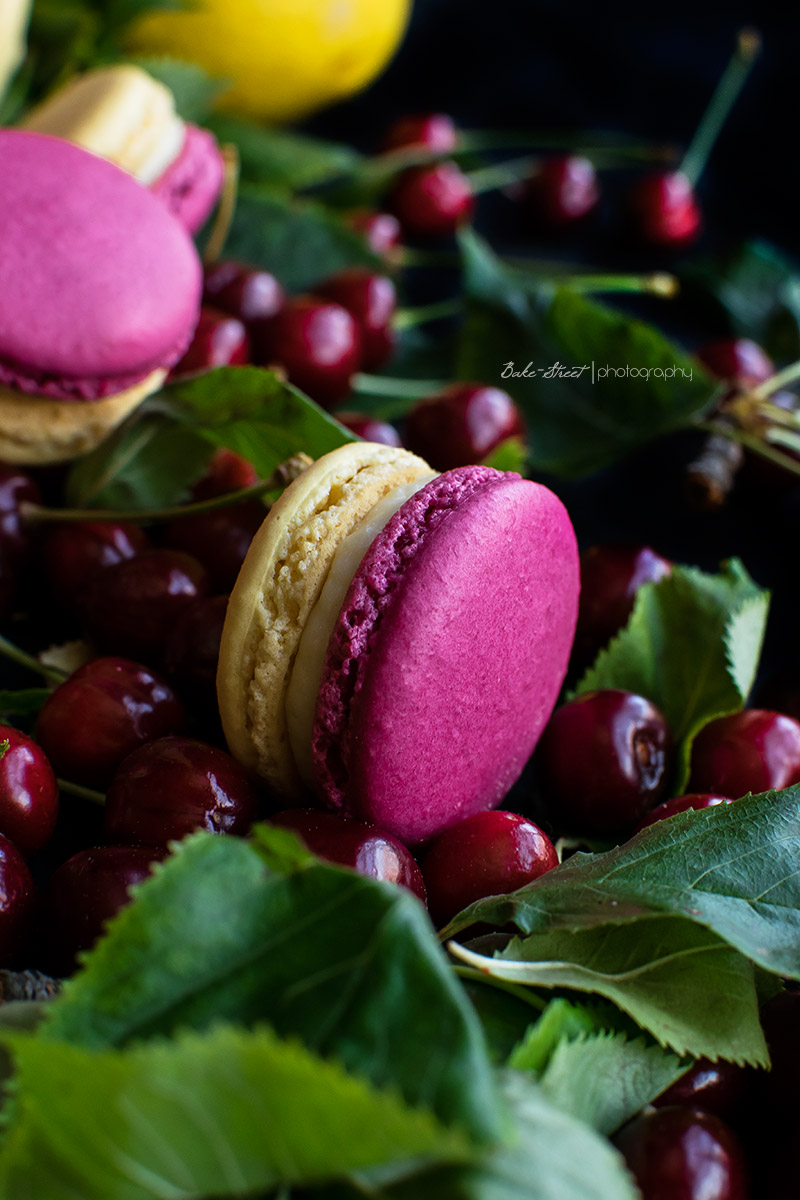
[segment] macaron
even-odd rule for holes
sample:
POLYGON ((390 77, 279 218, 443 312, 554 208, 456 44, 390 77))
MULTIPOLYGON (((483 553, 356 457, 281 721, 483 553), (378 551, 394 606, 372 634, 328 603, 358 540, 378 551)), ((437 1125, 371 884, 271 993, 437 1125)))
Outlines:
POLYGON ((139 67, 129 64, 117 64, 79 74, 29 112, 20 126, 25 129, 67 139, 117 164, 153 191, 192 234, 197 231, 209 215, 220 194, 224 177, 224 161, 219 147, 212 133, 182 120, 176 112, 173 94, 166 86, 139 67))
POLYGON ((579 586, 577 543, 569 518, 558 497, 539 484, 483 466, 464 467, 436 476, 421 463, 411 478, 358 509, 362 516, 353 524, 342 517, 360 493, 358 474, 351 476, 348 497, 326 484, 355 451, 364 463, 390 448, 366 444, 338 449, 313 465, 318 487, 302 476, 290 486, 254 541, 230 601, 220 657, 219 696, 223 722, 232 752, 284 794, 296 798, 313 791, 322 805, 387 829, 406 844, 419 844, 467 815, 497 806, 519 776, 552 711, 565 676, 576 623, 579 586), (273 621, 278 590, 283 589, 280 607, 292 627, 291 645, 279 656, 281 687, 272 691, 276 638, 273 621), (292 518, 296 507, 313 510, 317 522, 331 509, 337 513, 318 557, 319 538, 304 536, 304 521, 292 518), (314 571, 316 581, 294 606, 295 585, 314 571), (264 764, 276 760, 279 745, 285 773, 265 773, 264 764))
POLYGON ((66 141, 49 136, 13 130, 0 130, 0 379, 0 460, 32 464, 62 461, 93 447, 164 380, 168 368, 181 357, 193 334, 199 312, 202 284, 202 267, 190 236, 154 196, 118 167, 66 141))

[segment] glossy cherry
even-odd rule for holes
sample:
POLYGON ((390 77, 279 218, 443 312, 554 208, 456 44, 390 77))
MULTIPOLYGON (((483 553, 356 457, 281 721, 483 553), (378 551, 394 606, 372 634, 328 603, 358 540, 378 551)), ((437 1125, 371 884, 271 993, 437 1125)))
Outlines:
POLYGON ((535 170, 524 189, 524 200, 537 223, 547 229, 559 231, 569 228, 584 220, 598 205, 600 198, 600 189, 596 170, 590 160, 578 155, 562 155, 545 159, 535 170))
POLYGON ((82 850, 60 866, 53 875, 44 901, 41 925, 50 970, 58 974, 69 974, 76 968, 78 954, 89 950, 104 931, 106 924, 132 899, 130 889, 144 880, 151 873, 154 863, 164 856, 164 852, 154 847, 121 846, 107 845, 82 850))
POLYGON ((397 305, 397 295, 395 285, 388 276, 377 274, 365 268, 353 267, 341 271, 315 286, 315 294, 340 304, 349 311, 357 323, 360 335, 362 368, 368 371, 378 370, 391 357, 395 342, 392 324, 397 305))
POLYGON ((657 1098, 652 1103, 659 1108, 674 1106, 692 1107, 728 1120, 735 1118, 745 1102, 749 1080, 747 1068, 724 1060, 711 1061, 702 1057, 682 1076, 657 1098))
POLYGON ((208 593, 208 577, 204 567, 193 557, 178 550, 156 549, 109 567, 91 578, 79 598, 81 613, 87 633, 103 652, 125 655, 148 662, 160 660, 164 642, 171 626, 194 599, 208 593))
POLYGON ((216 714, 216 677, 220 644, 228 600, 226 594, 198 599, 191 604, 168 634, 164 650, 164 660, 167 673, 189 708, 203 715, 216 714))
POLYGON ((679 249, 695 240, 701 231, 702 218, 692 185, 687 177, 680 171, 656 173, 642 177, 634 186, 629 197, 629 211, 635 232, 642 242, 668 249, 679 249))
POLYGON ((471 184, 468 179, 454 162, 445 161, 434 165, 410 168, 400 174, 387 198, 387 205, 398 219, 404 232, 420 238, 441 238, 451 236, 472 217, 474 200, 471 184))
POLYGON ((432 113, 411 114, 400 117, 391 124, 384 136, 381 146, 383 152, 411 147, 421 147, 433 153, 450 154, 456 149, 458 142, 458 131, 454 121, 448 114, 437 112, 432 113))
POLYGON ((140 745, 182 730, 185 723, 184 707, 167 681, 146 666, 117 656, 94 659, 75 672, 54 690, 40 711, 35 728, 36 736, 60 777, 94 788, 105 789, 122 760, 140 745))
POLYGON ((475 814, 460 821, 436 837, 428 847, 422 865, 431 915, 437 926, 442 926, 466 906, 483 897, 507 893, 528 884, 558 864, 557 854, 548 836, 533 822, 515 813, 495 810, 475 814))
POLYGON ((524 437, 524 426, 520 412, 512 398, 500 388, 476 383, 453 384, 438 395, 422 401, 407 414, 404 429, 404 441, 408 448, 425 459, 439 471, 481 462, 498 444, 511 437, 524 437))
POLYGON ((366 441, 397 447, 402 445, 400 435, 394 426, 371 415, 354 412, 336 412, 336 419, 350 431, 366 441))
POLYGON ((755 385, 764 382, 774 374, 776 369, 772 359, 760 345, 748 338, 726 338, 703 345, 697 352, 697 357, 710 372, 720 379, 745 385, 755 385))
POLYGON ((579 665, 588 665, 617 632, 625 626, 631 614, 639 588, 646 583, 655 583, 669 575, 673 564, 648 546, 610 543, 596 544, 581 553, 580 560, 581 588, 574 654, 579 665))
POLYGON ((733 802, 732 798, 712 793, 694 793, 672 798, 659 804, 646 815, 639 824, 638 829, 642 829, 672 816, 689 811, 715 807, 721 804, 727 805, 733 802))
POLYGON ((244 324, 238 318, 204 305, 193 338, 183 357, 172 369, 170 377, 175 378, 223 366, 242 365, 251 361, 250 339, 244 324))
POLYGON ((150 548, 150 539, 140 527, 129 522, 101 522, 77 521, 73 523, 56 524, 47 534, 41 548, 41 554, 50 584, 60 596, 75 597, 92 576, 108 566, 134 557, 150 548))
POLYGON ((328 861, 352 868, 362 875, 404 886, 425 902, 425 887, 420 869, 407 848, 392 835, 376 826, 344 817, 337 813, 306 809, 292 809, 279 812, 269 818, 270 823, 293 830, 313 853, 328 861))
POLYGON ((206 512, 174 519, 164 528, 164 541, 166 545, 191 555, 207 570, 211 592, 228 592, 232 589, 253 537, 267 515, 267 509, 261 500, 253 499, 206 512))
POLYGON ((614 1140, 624 1157, 644 1200, 747 1200, 749 1192, 745 1160, 736 1139, 724 1122, 712 1114, 682 1107, 666 1107, 641 1115, 624 1127, 614 1140))
POLYGON ((13 842, 19 851, 26 856, 33 854, 49 841, 55 829, 59 806, 58 787, 53 769, 43 749, 27 735, 10 726, 0 724, 0 832, 13 842))
POLYGON ((252 463, 234 451, 224 448, 219 448, 209 462, 205 475, 192 487, 192 497, 197 500, 209 499, 248 487, 257 482, 258 474, 252 463))
POLYGON ((0 833, 0 968, 14 965, 20 947, 27 932, 32 914, 34 894, 34 882, 29 869, 20 851, 10 839, 0 833))
POLYGON ((392 259, 401 245, 401 225, 392 213, 364 209, 351 212, 347 218, 348 223, 355 232, 362 234, 369 248, 381 258, 392 259))
POLYGON ((331 407, 349 392, 352 375, 359 369, 361 361, 360 340, 356 320, 342 305, 310 296, 299 296, 290 300, 282 311, 270 324, 263 340, 257 347, 257 360, 266 365, 280 365, 285 369, 291 382, 324 407, 331 407))
POLYGON ((611 689, 587 692, 555 711, 537 747, 536 760, 552 816, 559 828, 587 835, 618 835, 631 830, 648 810, 661 800, 668 785, 672 739, 662 712, 646 698, 629 692, 611 689))
POLYGON ((108 842, 163 846, 198 829, 221 834, 246 834, 258 813, 259 801, 243 769, 231 756, 216 747, 186 737, 167 737, 142 746, 127 757, 117 770, 107 794, 104 831, 108 842))
POLYGON ((0 463, 0 619, 11 614, 21 573, 30 550, 31 538, 22 518, 20 508, 25 502, 36 503, 42 501, 38 484, 20 468, 0 463))
POLYGON ((708 723, 695 738, 692 748, 689 788, 693 791, 715 791, 737 799, 749 792, 758 793, 771 789, 780 789, 800 781, 800 722, 782 714, 762 709, 746 709, 708 723))
POLYGON ((227 260, 219 260, 206 269, 204 280, 204 301, 214 308, 237 318, 249 329, 253 326, 260 326, 274 317, 282 308, 286 299, 285 292, 276 277, 266 270, 258 269, 243 263, 227 260))

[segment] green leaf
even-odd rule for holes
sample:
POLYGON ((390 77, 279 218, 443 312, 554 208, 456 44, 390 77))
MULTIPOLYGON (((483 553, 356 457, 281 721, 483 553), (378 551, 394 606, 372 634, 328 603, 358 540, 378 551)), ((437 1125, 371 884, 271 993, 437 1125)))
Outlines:
POLYGON ((546 1005, 529 989, 506 989, 495 986, 490 979, 463 978, 462 983, 465 992, 478 1015, 487 1041, 492 1062, 497 1066, 509 1065, 509 1058, 546 1005))
POLYGON ((716 386, 692 360, 651 325, 630 318, 566 289, 553 291, 551 285, 521 281, 518 273, 510 271, 472 231, 461 234, 468 312, 463 331, 458 366, 459 377, 497 381, 513 395, 525 414, 529 445, 529 462, 534 469, 564 476, 582 476, 609 465, 657 436, 691 426, 714 406, 716 386), (616 378, 613 371, 627 369, 649 372, 649 376, 616 378))
POLYGON ((557 930, 580 931, 611 924, 632 924, 665 915, 681 916, 706 927, 770 973, 800 979, 800 872, 797 865, 797 848, 800 843, 800 785, 796 786, 741 799, 732 804, 686 812, 647 827, 625 844, 600 855, 577 854, 533 883, 505 897, 490 898, 471 905, 450 924, 444 936, 480 920, 499 927, 512 920, 523 933, 557 930))
POLYGON ((309 201, 297 201, 255 185, 245 183, 240 186, 235 214, 225 245, 225 255, 271 271, 291 293, 311 288, 322 279, 346 267, 357 265, 371 266, 383 270, 386 263, 370 250, 362 236, 348 227, 343 218, 309 201))
POLYGON ((345 1068, 381 1087, 396 1087, 410 1105, 425 1105, 447 1123, 460 1123, 477 1138, 495 1137, 502 1126, 483 1037, 477 1020, 438 945, 424 909, 408 891, 326 865, 312 865, 288 874, 272 874, 254 846, 235 838, 198 834, 188 840, 138 888, 134 902, 120 913, 51 1010, 42 1035, 95 1048, 168 1034, 186 1026, 202 1031, 221 1019, 247 1025, 269 1021, 280 1035, 301 1038, 315 1053, 340 1059, 345 1068))
POLYGON ((452 949, 459 959, 493 977, 518 984, 571 989, 598 994, 612 1001, 661 1043, 679 1053, 767 1066, 769 1060, 759 1019, 752 964, 718 936, 681 917, 664 917, 627 925, 611 925, 575 932, 560 930, 514 939, 492 959, 454 943, 452 949))
POLYGON ((139 56, 130 60, 161 82, 172 92, 177 112, 183 120, 195 123, 205 123, 217 98, 227 89, 226 81, 213 78, 197 64, 162 56, 139 56))
POLYGON ((526 443, 518 437, 512 437, 499 444, 484 460, 485 465, 489 466, 502 471, 509 471, 524 474, 528 457, 526 443))
POLYGON ((538 1020, 530 1025, 522 1039, 512 1050, 507 1064, 515 1069, 532 1071, 539 1075, 543 1073, 558 1045, 563 1041, 573 1040, 586 1035, 609 1030, 600 1021, 594 1011, 587 1006, 574 1003, 562 997, 558 997, 550 1002, 538 1020))
POLYGON ((25 715, 38 713, 39 710, 51 694, 50 689, 46 688, 33 687, 24 689, 0 690, 0 713, 4 715, 25 715))
POLYGON ((709 720, 739 710, 745 703, 755 677, 768 612, 769 594, 754 583, 738 560, 730 560, 719 574, 708 574, 694 568, 674 567, 669 577, 640 588, 628 624, 595 661, 576 687, 576 695, 597 689, 620 688, 646 696, 664 712, 680 753, 674 790, 680 795, 688 778, 692 739, 709 720))
POLYGON ((357 168, 362 156, 351 146, 284 130, 269 129, 242 119, 218 113, 205 122, 220 142, 236 144, 239 154, 242 181, 296 190, 321 184, 357 168))
POLYGON ((266 1027, 249 1032, 219 1026, 203 1036, 183 1031, 170 1043, 154 1042, 119 1051, 93 1051, 18 1035, 9 1038, 18 1065, 16 1112, 0 1156, 0 1195, 17 1200, 35 1196, 39 1200, 139 1200, 246 1196, 281 1184, 316 1183, 377 1164, 419 1157, 466 1159, 470 1149, 462 1136, 442 1126, 427 1110, 409 1108, 396 1094, 380 1091, 295 1043, 281 1041, 266 1027))

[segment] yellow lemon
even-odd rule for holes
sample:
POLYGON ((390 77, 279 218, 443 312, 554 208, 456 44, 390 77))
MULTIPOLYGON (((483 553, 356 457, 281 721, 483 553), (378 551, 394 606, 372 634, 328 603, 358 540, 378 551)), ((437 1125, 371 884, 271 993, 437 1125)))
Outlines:
POLYGON ((232 86, 219 101, 220 109, 273 123, 299 119, 366 86, 384 67, 404 33, 412 0, 192 0, 190 8, 149 13, 131 27, 129 45, 135 52, 163 54, 198 63, 212 75, 231 80, 232 86))

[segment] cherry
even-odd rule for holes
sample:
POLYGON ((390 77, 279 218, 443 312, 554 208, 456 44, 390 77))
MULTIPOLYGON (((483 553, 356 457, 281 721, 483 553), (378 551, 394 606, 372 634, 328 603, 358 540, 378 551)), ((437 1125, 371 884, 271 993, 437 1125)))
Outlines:
POLYGON ((171 736, 146 744, 131 753, 118 768, 107 794, 104 831, 109 842, 164 846, 199 828, 222 834, 246 834, 258 813, 259 802, 242 767, 229 755, 217 748, 191 738, 171 736))
POLYGON ((397 447, 402 446, 400 435, 394 426, 370 415, 353 412, 336 412, 336 419, 350 431, 366 441, 397 447))
POLYGON ((731 798, 711 793, 694 793, 672 798, 659 804, 646 815, 639 824, 637 831, 665 819, 680 813, 693 810, 700 810, 722 804, 729 804, 733 802, 731 798))
POLYGON ((652 1103, 659 1108, 677 1105, 696 1108, 728 1120, 736 1117, 745 1101, 748 1083, 748 1070, 739 1065, 723 1060, 712 1061, 704 1058, 696 1061, 690 1069, 657 1098, 652 1103))
POLYGON ((192 497, 197 500, 211 499, 252 485, 260 478, 253 464, 234 451, 221 447, 215 453, 208 465, 206 473, 192 488, 192 497))
POLYGON ((331 407, 349 392, 352 375, 359 369, 361 359, 360 342, 357 323, 351 314, 339 304, 309 296, 292 298, 270 324, 262 340, 257 346, 257 361, 268 365, 277 363, 285 368, 291 382, 324 407, 331 407))
POLYGON ((237 318, 249 328, 253 325, 260 325, 272 319, 282 308, 286 299, 284 290, 274 275, 267 271, 229 260, 216 261, 206 269, 204 280, 204 301, 214 308, 237 318))
POLYGON ((184 355, 169 373, 171 379, 217 367, 247 364, 251 361, 250 340, 244 324, 238 318, 209 307, 203 306, 192 340, 184 355))
POLYGON ((344 817, 337 813, 312 810, 291 809, 279 812, 269 818, 270 823, 295 831, 312 852, 325 860, 349 867, 365 876, 404 886, 425 903, 425 886, 419 867, 406 847, 391 834, 373 825, 344 817))
POLYGON ((73 523, 56 524, 46 535, 41 550, 42 557, 50 583, 57 593, 74 598, 91 576, 110 565, 132 558, 150 548, 150 540, 141 528, 129 522, 100 522, 78 521, 73 523))
POLYGON ((405 423, 405 442, 408 448, 428 461, 437 470, 444 471, 457 467, 481 462, 498 444, 511 437, 524 437, 524 427, 520 411, 508 393, 496 387, 475 383, 459 383, 451 386, 438 395, 422 401, 408 413, 405 423))
POLYGON ((31 916, 34 893, 34 883, 29 869, 22 855, 12 841, 0 833, 0 966, 6 967, 12 965, 27 930, 31 916))
POLYGON ((76 968, 78 955, 91 949, 103 932, 107 923, 132 899, 130 889, 149 875, 155 862, 164 857, 164 852, 152 847, 116 846, 98 846, 80 851, 60 866, 53 875, 44 901, 42 927, 43 939, 48 949, 48 966, 58 974, 69 974, 76 968))
POLYGON ((17 589, 20 573, 30 549, 30 537, 22 519, 20 508, 24 502, 37 503, 41 501, 41 493, 37 483, 24 472, 13 466, 0 464, 0 618, 10 615, 17 589))
POLYGON ((671 737, 663 714, 647 698, 628 692, 610 689, 585 693, 555 711, 538 745, 536 759, 553 816, 559 824, 580 834, 615 835, 629 830, 662 798, 669 780, 671 737))
POLYGON ((128 754, 142 744, 182 730, 185 722, 183 706, 168 683, 148 667, 123 658, 105 657, 87 663, 56 688, 40 710, 35 727, 36 737, 59 775, 73 782, 102 789, 108 785, 117 767, 128 754))
POLYGON ((423 148, 433 153, 450 154, 456 149, 458 142, 458 131, 452 118, 444 113, 406 114, 392 123, 384 136, 381 147, 383 151, 388 151, 413 147, 423 148))
POLYGON ((165 639, 172 625, 192 601, 208 592, 208 576, 202 565, 189 555, 177 550, 157 549, 113 565, 91 578, 79 598, 81 612, 89 634, 102 650, 146 660, 160 659, 165 639))
POLYGON ((647 243, 666 248, 680 248, 694 240, 700 232, 702 220, 692 185, 687 177, 680 171, 654 173, 641 178, 634 187, 629 198, 629 209, 635 230, 641 240, 647 243))
POLYGON ((396 217, 391 213, 369 210, 355 210, 347 216, 348 225, 356 232, 362 234, 369 248, 377 255, 383 258, 391 259, 401 244, 401 226, 396 217))
POLYGON ((666 1107, 641 1115, 624 1127, 614 1140, 622 1153, 644 1200, 746 1200, 748 1193, 744 1157, 734 1136, 720 1119, 712 1114, 682 1107, 666 1107))
POLYGON ((470 182, 455 163, 446 161, 434 165, 410 168, 399 175, 388 197, 388 206, 397 217, 404 232, 422 238, 437 238, 449 236, 470 219, 474 208, 474 198, 470 182))
POLYGON ((495 810, 475 814, 460 821, 440 834, 431 842, 422 864, 431 915, 437 926, 442 926, 469 904, 486 896, 503 894, 524 886, 559 864, 557 854, 548 836, 533 821, 514 813, 495 810))
POLYGON ((747 709, 709 722, 700 732, 692 745, 690 784, 691 791, 716 791, 737 799, 749 792, 758 793, 772 789, 780 789, 800 781, 800 722, 782 714, 762 709, 747 709))
POLYGON ((10 726, 0 724, 0 831, 11 840, 20 852, 27 856, 36 852, 50 840, 56 825, 59 804, 58 787, 52 767, 41 747, 25 734, 10 726))
POLYGON ((175 519, 167 524, 164 531, 164 541, 170 547, 191 554, 208 572, 211 590, 215 592, 228 592, 232 589, 253 537, 265 518, 267 510, 262 500, 254 499, 226 507, 175 519))
POLYGON ((584 551, 580 558, 581 591, 574 654, 580 665, 588 665, 619 630, 626 625, 632 611, 638 590, 644 583, 654 583, 670 574, 672 566, 671 562, 647 546, 605 543, 595 545, 584 551))
POLYGON ((349 311, 357 323, 361 341, 362 367, 369 372, 384 365, 393 352, 395 341, 391 324, 397 306, 397 296, 394 284, 388 276, 376 274, 365 268, 354 267, 340 271, 315 287, 316 294, 340 304, 349 311))
POLYGON ((596 171, 590 160, 579 155, 562 155, 545 159, 536 169, 527 183, 524 193, 525 200, 537 221, 547 229, 563 230, 583 220, 597 207, 600 197, 600 190, 596 171))
POLYGON ((719 379, 751 386, 764 382, 775 373, 775 366, 768 354, 760 345, 748 338, 728 338, 706 344, 697 351, 697 358, 719 379))
POLYGON ((172 628, 165 643, 164 658, 167 671, 181 695, 185 697, 188 706, 204 715, 216 715, 216 678, 220 644, 227 607, 228 597, 222 595, 197 599, 186 609, 181 618, 172 628))

